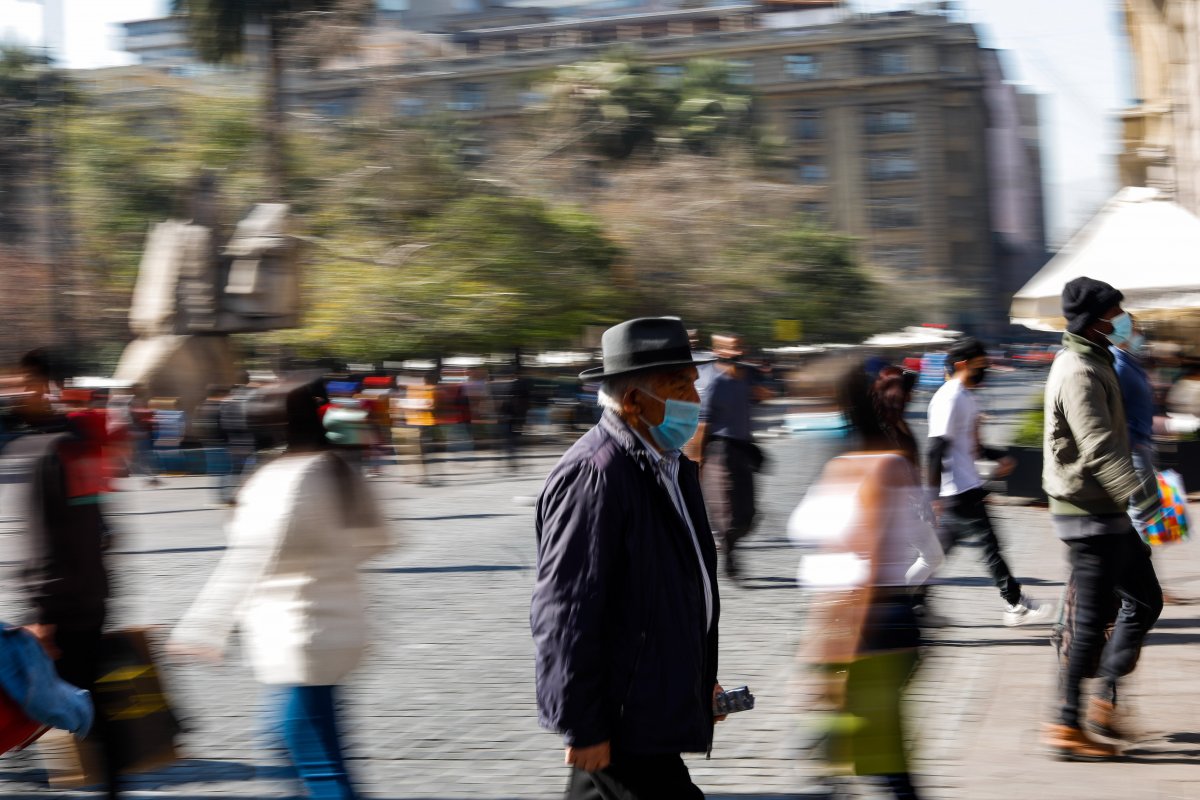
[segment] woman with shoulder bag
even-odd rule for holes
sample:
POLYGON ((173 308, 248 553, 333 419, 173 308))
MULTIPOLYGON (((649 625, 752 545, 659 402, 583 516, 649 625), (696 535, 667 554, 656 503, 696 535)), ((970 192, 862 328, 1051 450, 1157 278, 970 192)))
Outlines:
POLYGON ((901 693, 916 666, 920 636, 910 597, 911 588, 922 584, 942 562, 942 551, 923 507, 925 501, 913 460, 916 447, 906 426, 898 426, 893 379, 903 381, 901 374, 882 374, 873 385, 862 365, 855 365, 838 384, 838 402, 858 441, 854 450, 831 460, 788 522, 791 538, 807 550, 801 561, 799 583, 812 594, 814 652, 809 656, 823 676, 826 697, 836 714, 827 740, 830 762, 849 768, 853 774, 882 780, 899 800, 915 800, 918 796, 909 771, 901 714, 901 693))

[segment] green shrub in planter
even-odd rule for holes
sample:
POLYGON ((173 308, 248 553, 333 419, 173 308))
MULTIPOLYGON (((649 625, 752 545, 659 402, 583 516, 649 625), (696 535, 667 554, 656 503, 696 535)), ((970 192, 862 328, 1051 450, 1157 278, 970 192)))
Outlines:
POLYGON ((1012 444, 1017 447, 1039 448, 1043 445, 1044 429, 1044 400, 1042 395, 1037 395, 1036 404, 1022 413, 1012 444))

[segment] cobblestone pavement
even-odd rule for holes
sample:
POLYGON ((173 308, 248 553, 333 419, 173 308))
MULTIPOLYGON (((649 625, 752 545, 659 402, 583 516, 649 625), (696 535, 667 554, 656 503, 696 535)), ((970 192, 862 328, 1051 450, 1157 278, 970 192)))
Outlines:
MULTIPOLYGON (((353 769, 366 797, 440 800, 560 797, 566 778, 558 738, 537 728, 532 685, 532 649, 527 622, 534 556, 531 502, 554 458, 547 452, 528 460, 517 476, 485 463, 459 467, 433 488, 407 483, 399 466, 373 483, 392 521, 398 546, 365 569, 374 636, 369 654, 343 692, 353 769)), ((1082 765, 1053 762, 1037 746, 1038 727, 1050 715, 1055 671, 1047 629, 1007 629, 1000 625, 1002 605, 972 547, 962 547, 951 557, 931 601, 957 625, 936 630, 909 698, 918 779, 928 798, 1191 798, 1200 757, 1196 677, 1200 672, 1200 626, 1193 605, 1169 606, 1126 693, 1141 735, 1123 763, 1082 765)), ((725 685, 749 684, 759 707, 718 726, 713 758, 689 761, 696 780, 712 798, 784 798, 824 796, 819 764, 810 757, 812 709, 807 678, 795 655, 804 635, 804 603, 792 580, 797 560, 784 537, 782 524, 837 442, 778 438, 767 443, 772 469, 763 479, 761 525, 746 545, 748 580, 738 587, 723 582, 721 678, 725 685)), ((301 794, 269 736, 268 702, 235 648, 222 666, 167 665, 168 686, 189 730, 182 738, 183 760, 170 768, 132 778, 130 797, 239 798, 293 797, 301 794)), ((128 490, 113 496, 113 521, 120 531, 111 566, 116 579, 115 619, 120 623, 170 626, 179 618, 222 554, 224 510, 209 506, 213 496, 201 478, 169 478, 163 488, 128 490)), ((1065 570, 1044 509, 997 505, 996 517, 1013 569, 1035 595, 1056 600, 1065 570)), ((15 753, 0 759, 0 797, 53 797, 32 753, 15 753)), ((1200 551, 1194 543, 1161 553, 1158 559, 1167 589, 1181 596, 1200 596, 1200 551)), ((0 618, 15 618, 20 611, 10 589, 17 532, 0 507, 0 618)))

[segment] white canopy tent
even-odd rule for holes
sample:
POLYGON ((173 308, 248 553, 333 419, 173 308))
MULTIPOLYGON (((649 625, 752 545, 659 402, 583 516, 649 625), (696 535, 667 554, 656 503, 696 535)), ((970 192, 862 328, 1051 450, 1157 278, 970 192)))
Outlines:
POLYGON ((1114 196, 1082 230, 1014 296, 1010 309, 1011 322, 1037 330, 1062 331, 1065 325, 1061 309, 1061 289, 1073 278, 1084 276, 1107 282, 1124 293, 1123 307, 1141 319, 1175 320, 1188 315, 1200 316, 1200 219, 1153 189, 1127 187, 1114 196))

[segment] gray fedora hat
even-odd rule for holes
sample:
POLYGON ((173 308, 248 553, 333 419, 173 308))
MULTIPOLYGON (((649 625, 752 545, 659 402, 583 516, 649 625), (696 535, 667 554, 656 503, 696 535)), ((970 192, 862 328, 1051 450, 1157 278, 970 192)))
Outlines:
POLYGON ((579 375, 583 379, 599 379, 646 370, 686 366, 711 362, 714 358, 694 358, 691 351, 687 331, 680 319, 672 317, 651 317, 628 320, 608 329, 602 337, 603 366, 586 370, 579 375))

